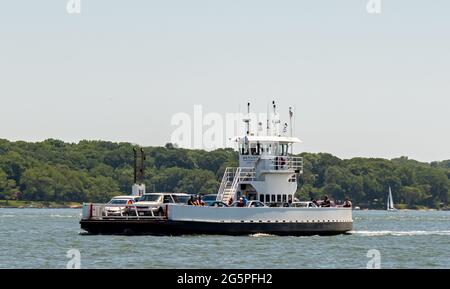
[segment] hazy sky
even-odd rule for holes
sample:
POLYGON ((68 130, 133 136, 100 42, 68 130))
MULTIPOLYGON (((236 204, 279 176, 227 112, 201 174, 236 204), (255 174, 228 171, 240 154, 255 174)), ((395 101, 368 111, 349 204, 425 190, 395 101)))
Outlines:
POLYGON ((367 156, 392 158, 403 155, 423 161, 450 159, 450 1, 382 0, 382 13, 378 15, 366 13, 367 0, 291 0, 181 0, 137 1, 81 0, 81 15, 69 15, 66 10, 66 0, 2 0, 0 6, 0 138, 33 141, 54 138, 70 141, 93 139, 134 142, 145 146, 166 144, 175 128, 170 123, 171 117, 178 112, 193 114, 194 104, 203 105, 204 112, 234 112, 249 100, 255 104, 254 111, 264 112, 268 102, 275 98, 286 113, 288 106, 296 106, 296 134, 305 142, 296 148, 300 151, 329 152, 341 157, 367 156))

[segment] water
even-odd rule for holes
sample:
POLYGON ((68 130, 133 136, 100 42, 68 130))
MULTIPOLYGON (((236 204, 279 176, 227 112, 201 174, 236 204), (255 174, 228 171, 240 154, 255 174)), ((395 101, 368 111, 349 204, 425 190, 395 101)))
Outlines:
POLYGON ((78 223, 82 211, 75 209, 0 209, 0 268, 65 268, 69 259, 66 255, 68 250, 75 248, 81 252, 81 268, 364 268, 371 259, 366 256, 369 249, 379 250, 381 268, 450 268, 450 211, 400 211, 396 212, 376 211, 354 211, 354 231, 349 235, 326 237, 321 236, 303 237, 282 237, 260 234, 239 237, 223 236, 194 236, 172 237, 140 236, 99 236, 82 234, 78 223))

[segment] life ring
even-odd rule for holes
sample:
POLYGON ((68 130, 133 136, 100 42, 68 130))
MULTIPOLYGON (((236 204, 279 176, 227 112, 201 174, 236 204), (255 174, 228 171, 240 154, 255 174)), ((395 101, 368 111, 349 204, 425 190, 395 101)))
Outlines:
POLYGON ((286 163, 285 159, 282 157, 276 157, 275 160, 277 166, 284 166, 286 163))
POLYGON ((275 168, 278 169, 278 167, 282 167, 286 164, 286 160, 282 157, 276 157, 275 160, 275 168))

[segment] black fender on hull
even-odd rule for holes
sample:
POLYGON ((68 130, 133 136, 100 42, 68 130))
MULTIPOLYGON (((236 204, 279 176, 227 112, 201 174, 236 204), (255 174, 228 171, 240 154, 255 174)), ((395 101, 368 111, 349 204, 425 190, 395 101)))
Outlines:
POLYGON ((284 236, 334 235, 343 234, 352 230, 352 222, 239 222, 208 222, 186 221, 156 220, 80 220, 81 228, 91 234, 109 234, 132 235, 178 235, 201 234, 228 235, 247 235, 261 233, 284 236))

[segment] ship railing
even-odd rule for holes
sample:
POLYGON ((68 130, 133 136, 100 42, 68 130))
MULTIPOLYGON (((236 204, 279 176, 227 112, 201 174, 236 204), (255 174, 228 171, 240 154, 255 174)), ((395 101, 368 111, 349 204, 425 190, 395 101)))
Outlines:
POLYGON ((274 156, 272 157, 267 158, 267 157, 261 160, 265 161, 264 168, 265 170, 274 171, 292 171, 296 173, 303 173, 303 158, 301 157, 285 156, 274 156))
POLYGON ((137 206, 132 204, 123 205, 121 204, 111 204, 89 203, 83 204, 82 219, 100 220, 111 219, 167 219, 167 207, 165 211, 166 213, 161 216, 155 214, 154 210, 151 206, 147 207, 142 205, 137 206), (112 208, 117 208, 116 210, 112 208))
POLYGON ((254 168, 248 167, 238 167, 237 169, 232 183, 229 197, 233 197, 237 191, 238 185, 242 182, 246 182, 253 181, 255 177, 255 172, 254 168))
POLYGON ((224 173, 218 193, 217 200, 222 200, 224 193, 227 187, 231 186, 232 182, 233 184, 234 177, 236 173, 237 167, 227 167, 224 173))
POLYGON ((239 183, 245 181, 253 181, 255 178, 255 169, 251 167, 228 167, 225 171, 222 180, 218 193, 217 200, 222 200, 220 201, 226 200, 226 196, 227 197, 233 196, 236 191, 239 183))
POLYGON ((237 180, 238 182, 249 181, 253 181, 255 178, 255 168, 251 167, 239 167, 238 170, 238 176, 237 180))

